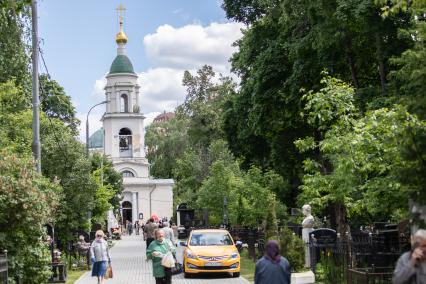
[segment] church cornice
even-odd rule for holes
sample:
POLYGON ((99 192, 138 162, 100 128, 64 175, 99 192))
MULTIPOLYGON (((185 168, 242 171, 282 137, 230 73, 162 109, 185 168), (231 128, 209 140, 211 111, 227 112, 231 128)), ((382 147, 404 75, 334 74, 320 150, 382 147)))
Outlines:
POLYGON ((106 75, 106 78, 121 77, 131 77, 138 78, 138 75, 134 73, 110 73, 106 75))
POLYGON ((125 112, 113 112, 111 113, 104 113, 104 114, 101 119, 101 121, 102 121, 109 118, 116 118, 135 119, 143 119, 147 118, 141 113, 125 112))
POLYGON ((129 164, 136 165, 140 166, 141 165, 149 166, 150 165, 145 157, 137 158, 123 158, 119 157, 121 158, 112 158, 113 164, 116 165, 123 165, 123 164, 127 165, 129 164))

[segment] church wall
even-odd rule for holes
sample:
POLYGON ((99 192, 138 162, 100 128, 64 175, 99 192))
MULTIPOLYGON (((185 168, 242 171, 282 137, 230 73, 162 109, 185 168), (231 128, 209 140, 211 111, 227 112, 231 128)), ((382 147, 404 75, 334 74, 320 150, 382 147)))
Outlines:
POLYGON ((134 216, 139 216, 139 213, 143 213, 145 223, 152 214, 156 214, 159 218, 165 217, 169 218, 172 217, 173 211, 173 194, 172 185, 150 185, 146 184, 142 185, 125 185, 125 189, 123 193, 123 201, 127 201, 132 202, 132 206, 133 210, 138 209, 134 216), (137 191, 137 205, 133 204, 132 199, 132 193, 137 191), (151 202, 152 208, 150 213, 150 192, 155 186, 155 188, 151 196, 151 202))
POLYGON ((143 122, 139 121, 143 118, 139 117, 122 117, 124 118, 116 117, 112 118, 106 117, 108 118, 104 118, 103 124, 105 131, 105 154, 113 158, 120 158, 119 145, 119 132, 121 128, 129 128, 132 132, 133 157, 145 157, 145 153, 143 148, 144 142, 144 135, 143 122))
POLYGON ((152 209, 153 213, 157 214, 160 218, 165 217, 169 219, 173 216, 173 193, 172 186, 168 185, 157 185, 156 189, 155 190, 152 195, 152 209))
POLYGON ((149 164, 147 163, 122 163, 118 164, 114 164, 115 171, 116 170, 120 172, 126 169, 130 169, 132 171, 136 174, 136 178, 148 178, 149 176, 149 164))

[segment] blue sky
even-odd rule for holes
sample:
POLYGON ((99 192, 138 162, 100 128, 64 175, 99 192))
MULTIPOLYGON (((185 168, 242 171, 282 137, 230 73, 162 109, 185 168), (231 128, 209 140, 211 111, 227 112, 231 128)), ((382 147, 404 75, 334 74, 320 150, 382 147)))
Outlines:
MULTIPOLYGON (((131 0, 123 1, 101 0, 75 0, 71 1, 43 0, 39 2, 39 34, 42 39, 41 47, 51 76, 61 84, 76 106, 79 118, 83 119, 88 109, 94 104, 103 100, 104 75, 108 72, 111 63, 116 55, 115 35, 119 28, 116 7, 121 3, 126 7, 124 29, 128 37, 127 52, 134 66, 136 72, 140 74, 141 92, 141 107, 148 121, 163 110, 169 111, 184 99, 184 90, 180 83, 183 70, 195 71, 204 64, 210 64, 219 72, 227 74, 230 68, 228 60, 234 50, 230 45, 241 36, 240 30, 241 26, 227 20, 218 0, 131 0)), ((102 106, 92 112, 90 120, 92 133, 102 124, 98 121, 104 110, 102 106)))

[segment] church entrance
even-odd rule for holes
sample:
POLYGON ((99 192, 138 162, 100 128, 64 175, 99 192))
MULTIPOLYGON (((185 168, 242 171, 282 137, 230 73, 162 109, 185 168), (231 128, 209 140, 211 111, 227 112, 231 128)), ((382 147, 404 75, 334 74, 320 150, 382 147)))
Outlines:
POLYGON ((122 204, 122 224, 125 225, 127 220, 133 223, 132 216, 132 203, 128 201, 124 201, 122 204))

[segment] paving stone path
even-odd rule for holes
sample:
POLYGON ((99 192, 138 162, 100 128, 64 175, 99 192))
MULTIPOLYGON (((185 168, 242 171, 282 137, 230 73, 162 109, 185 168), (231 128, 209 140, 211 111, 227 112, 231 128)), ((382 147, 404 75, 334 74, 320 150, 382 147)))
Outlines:
MULTIPOLYGON (((118 241, 111 250, 112 266, 113 268, 114 278, 105 281, 105 284, 154 284, 155 280, 152 275, 152 268, 151 261, 146 261, 145 252, 145 245, 141 236, 137 236, 124 236, 122 240, 118 241)), ((225 275, 215 276, 202 276, 189 279, 185 279, 182 274, 173 276, 172 284, 216 284, 220 283, 233 284, 246 284, 250 282, 243 278, 229 278, 225 275)), ((86 272, 80 279, 75 282, 75 284, 96 284, 96 278, 91 276, 90 272, 86 272)), ((182 249, 178 250, 178 259, 181 259, 182 249)))

